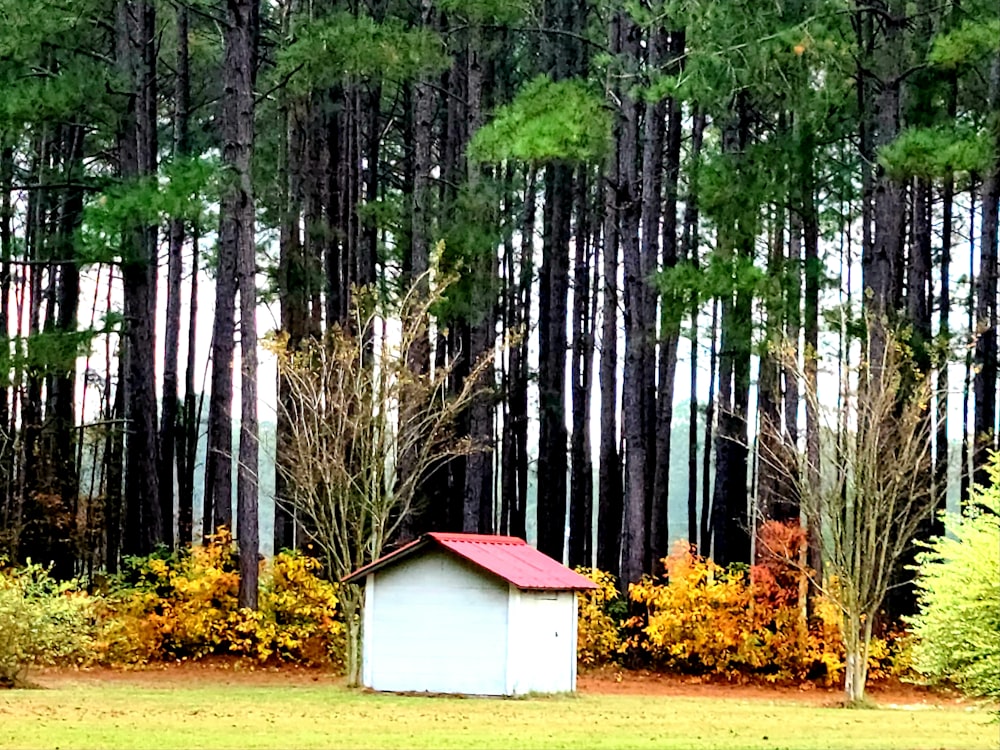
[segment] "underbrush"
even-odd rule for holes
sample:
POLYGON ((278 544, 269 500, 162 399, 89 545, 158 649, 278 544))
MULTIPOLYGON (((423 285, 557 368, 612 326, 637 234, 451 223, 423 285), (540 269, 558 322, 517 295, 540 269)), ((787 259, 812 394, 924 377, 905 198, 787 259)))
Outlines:
POLYGON ((0 570, 0 686, 17 683, 29 665, 84 665, 137 666, 159 661, 193 660, 217 656, 243 657, 262 663, 285 663, 342 668, 346 645, 344 627, 339 615, 338 585, 322 578, 319 561, 296 552, 282 552, 261 568, 258 611, 239 608, 237 558, 231 536, 225 531, 205 544, 173 553, 128 559, 122 573, 108 581, 104 592, 88 594, 81 581, 56 582, 41 565, 0 570))
MULTIPOLYGON (((582 667, 613 663, 665 672, 741 681, 782 682, 813 680, 825 685, 837 684, 843 677, 845 653, 840 634, 840 614, 835 605, 823 596, 814 597, 807 612, 800 597, 805 590, 802 575, 789 561, 796 560, 804 539, 797 527, 769 522, 762 532, 762 542, 771 553, 759 565, 722 567, 694 553, 687 544, 679 543, 665 562, 664 576, 657 580, 648 577, 629 586, 627 600, 620 596, 613 578, 600 570, 578 569, 598 584, 597 590, 580 595, 578 655, 582 667)), ((901 628, 884 629, 872 639, 869 680, 875 682, 908 673, 910 645, 901 628)))
MULTIPOLYGON (((204 545, 125 561, 123 572, 106 582, 101 592, 88 594, 79 581, 57 583, 38 565, 0 572, 0 684, 13 684, 28 664, 139 666, 153 662, 235 657, 270 664, 288 663, 342 669, 346 651, 345 628, 339 608, 339 585, 325 579, 316 559, 297 553, 280 553, 261 568, 259 610, 239 608, 237 556, 231 536, 225 531, 204 545)), ((821 596, 802 607, 803 575, 792 566, 804 542, 797 527, 768 524, 761 541, 772 553, 759 566, 722 568, 679 544, 666 560, 663 578, 647 578, 629 587, 627 598, 621 596, 613 575, 597 570, 582 570, 598 587, 579 596, 578 655, 582 669, 610 664, 735 681, 782 682, 812 680, 831 686, 843 677, 844 651, 836 606, 821 596)), ((900 630, 883 630, 872 640, 869 680, 899 677, 909 670, 909 643, 900 630)))

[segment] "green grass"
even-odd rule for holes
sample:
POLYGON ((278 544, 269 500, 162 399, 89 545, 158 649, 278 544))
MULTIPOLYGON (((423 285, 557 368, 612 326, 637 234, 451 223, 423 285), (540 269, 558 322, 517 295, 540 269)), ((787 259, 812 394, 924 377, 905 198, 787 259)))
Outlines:
POLYGON ((997 747, 1000 733, 990 711, 954 706, 916 710, 889 708, 861 711, 799 705, 781 701, 600 695, 567 696, 518 700, 411 697, 361 693, 330 685, 274 687, 220 686, 159 689, 118 684, 0 692, 0 748, 242 748, 664 748, 755 748, 809 750, 813 748, 954 748, 964 750, 997 747))

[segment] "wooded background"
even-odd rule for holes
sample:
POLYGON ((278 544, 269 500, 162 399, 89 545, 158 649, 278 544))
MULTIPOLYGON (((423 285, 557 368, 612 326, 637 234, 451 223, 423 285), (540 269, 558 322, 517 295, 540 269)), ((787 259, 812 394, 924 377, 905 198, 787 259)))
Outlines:
MULTIPOLYGON (((753 531, 763 519, 798 520, 799 466, 815 471, 823 444, 846 438, 850 425, 824 430, 808 390, 836 409, 853 365, 885 346, 886 330, 902 327, 919 375, 934 381, 932 457, 924 472, 937 508, 981 478, 997 437, 997 215, 1000 198, 1000 20, 994 0, 689 0, 682 2, 579 0, 193 0, 0 0, 0 555, 53 563, 58 576, 116 571, 122 558, 189 542, 233 521, 234 465, 237 537, 250 565, 256 558, 259 475, 274 475, 271 454, 258 454, 256 308, 276 302, 289 349, 349 321, 353 290, 365 284, 392 300, 428 270, 458 278, 433 312, 429 336, 407 356, 418 373, 453 363, 454 390, 484 352, 497 351, 492 384, 461 417, 460 432, 488 449, 453 459, 421 480, 422 510, 405 524, 405 535, 453 529, 535 536, 539 549, 571 565, 596 565, 629 581, 657 570, 671 543, 670 479, 684 473, 683 536, 719 563, 751 562, 753 531), (192 343, 211 325, 210 376, 192 343), (158 294, 166 300, 161 341, 155 337, 158 294), (202 501, 203 528, 193 528, 196 485, 202 501), (794 364, 778 358, 778 345, 793 347, 794 364), (241 392, 232 391, 238 349, 241 392)), ((274 549, 305 544, 308 532, 279 504, 272 533, 274 549)), ((286 425, 279 407, 275 459, 280 465, 286 425)), ((277 472, 276 497, 290 492, 277 472)))

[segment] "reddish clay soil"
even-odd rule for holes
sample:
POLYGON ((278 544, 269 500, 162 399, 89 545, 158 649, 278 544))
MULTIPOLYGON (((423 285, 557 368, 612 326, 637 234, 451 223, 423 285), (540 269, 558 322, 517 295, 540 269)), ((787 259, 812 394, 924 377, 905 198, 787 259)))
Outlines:
MULTIPOLYGON (((29 680, 44 688, 55 688, 107 684, 160 688, 221 685, 275 687, 343 684, 343 677, 330 671, 292 666, 267 667, 239 660, 213 659, 203 661, 151 665, 133 669, 91 668, 47 668, 30 671, 29 680)), ((661 697, 708 697, 741 700, 772 700, 793 701, 808 705, 833 706, 841 702, 842 694, 839 688, 818 686, 811 682, 794 685, 740 684, 673 675, 657 674, 642 670, 625 670, 606 668, 582 672, 578 678, 578 691, 585 694, 643 695, 661 697)), ((933 706, 956 705, 968 702, 956 693, 897 682, 872 684, 868 691, 870 698, 879 705, 933 706)))
MULTIPOLYGON (((825 687, 812 682, 788 685, 748 684, 656 673, 643 670, 605 669, 585 671, 578 676, 578 691, 582 693, 662 696, 667 697, 710 697, 743 700, 792 701, 810 705, 829 706, 840 705, 844 699, 841 687, 825 687)), ((968 702, 961 695, 952 691, 928 688, 897 681, 870 684, 867 690, 868 697, 878 705, 924 705, 931 706, 955 705, 968 702)))

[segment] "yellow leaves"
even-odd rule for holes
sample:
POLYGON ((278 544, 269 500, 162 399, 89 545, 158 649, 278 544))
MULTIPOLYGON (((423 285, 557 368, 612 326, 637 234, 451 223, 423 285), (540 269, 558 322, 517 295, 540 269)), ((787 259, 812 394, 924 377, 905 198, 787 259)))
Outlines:
POLYGON ((139 585, 108 600, 101 617, 101 651, 105 661, 133 664, 162 659, 195 659, 214 654, 230 654, 266 661, 273 658, 311 664, 342 664, 345 647, 344 627, 339 618, 337 585, 320 578, 321 564, 313 558, 295 553, 278 554, 263 571, 257 612, 239 608, 237 599, 239 580, 231 535, 225 530, 204 544, 166 560, 150 558, 138 562, 139 585))
POLYGON ((620 597, 614 576, 598 569, 576 568, 577 571, 597 584, 598 589, 581 592, 578 596, 578 637, 577 648, 578 660, 585 666, 593 666, 612 661, 622 649, 622 644, 618 624, 608 611, 609 606, 618 601, 620 597))

